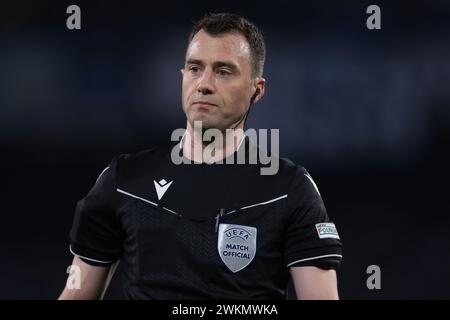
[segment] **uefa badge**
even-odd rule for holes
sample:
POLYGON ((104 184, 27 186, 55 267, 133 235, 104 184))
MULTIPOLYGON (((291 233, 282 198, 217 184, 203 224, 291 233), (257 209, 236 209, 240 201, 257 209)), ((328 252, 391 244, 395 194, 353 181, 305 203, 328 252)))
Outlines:
POLYGON ((218 234, 218 249, 220 257, 224 263, 231 271, 235 273, 243 269, 250 264, 254 257, 256 252, 256 244, 257 228, 231 224, 220 224, 218 234))

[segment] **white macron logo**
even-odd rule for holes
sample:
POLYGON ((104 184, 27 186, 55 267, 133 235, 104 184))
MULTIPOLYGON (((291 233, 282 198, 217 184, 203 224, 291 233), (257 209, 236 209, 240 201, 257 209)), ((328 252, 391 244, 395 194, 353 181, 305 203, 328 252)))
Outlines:
POLYGON ((158 198, 158 200, 160 200, 168 189, 172 183, 174 181, 170 181, 168 184, 167 181, 164 179, 163 179, 158 182, 157 183, 154 179, 154 183, 158 198))

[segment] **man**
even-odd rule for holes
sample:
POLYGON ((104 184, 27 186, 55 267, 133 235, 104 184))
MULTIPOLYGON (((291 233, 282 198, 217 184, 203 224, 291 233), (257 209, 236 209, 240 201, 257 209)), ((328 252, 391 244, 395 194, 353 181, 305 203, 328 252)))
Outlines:
POLYGON ((340 239, 334 225, 329 220, 317 187, 305 169, 281 158, 277 174, 261 175, 261 163, 220 164, 221 160, 235 158, 240 151, 259 150, 253 141, 243 134, 244 123, 251 105, 263 97, 265 90, 265 80, 262 76, 265 57, 265 45, 262 35, 254 25, 240 16, 229 14, 209 14, 195 25, 190 37, 182 77, 182 105, 187 118, 187 128, 180 142, 130 155, 118 155, 101 174, 87 196, 78 202, 71 234, 71 250, 74 255, 73 265, 79 268, 81 277, 80 289, 65 288, 59 299, 90 299, 101 298, 118 261, 122 262, 125 297, 133 299, 282 299, 286 297, 286 286, 291 276, 298 299, 338 299, 336 272, 342 257, 340 239), (219 130, 225 137, 213 140, 214 152, 203 152, 210 146, 201 135, 209 129, 219 130), (173 160, 174 150, 181 152, 183 163, 175 164, 173 160), (227 141, 230 132, 234 134, 232 139, 227 141), (198 122, 203 126, 196 130, 198 122))

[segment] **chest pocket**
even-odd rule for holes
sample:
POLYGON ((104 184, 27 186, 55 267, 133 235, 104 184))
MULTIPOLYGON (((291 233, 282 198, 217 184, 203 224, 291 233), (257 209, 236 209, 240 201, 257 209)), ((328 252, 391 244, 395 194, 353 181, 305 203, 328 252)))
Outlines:
POLYGON ((255 228, 256 234, 257 234, 256 243, 255 261, 260 261, 274 263, 281 257, 282 250, 284 239, 284 230, 285 226, 284 215, 285 205, 284 200, 263 205, 238 210, 230 214, 223 216, 220 221, 223 224, 228 224, 240 226, 243 226, 244 232, 246 228, 255 228))
POLYGON ((217 268, 218 258, 216 239, 217 235, 214 230, 215 218, 201 221, 195 221, 184 218, 170 212, 140 201, 136 203, 139 222, 137 242, 138 241, 139 278, 150 285, 179 288, 179 287, 194 288, 206 285, 209 275, 203 270, 213 270, 217 268))

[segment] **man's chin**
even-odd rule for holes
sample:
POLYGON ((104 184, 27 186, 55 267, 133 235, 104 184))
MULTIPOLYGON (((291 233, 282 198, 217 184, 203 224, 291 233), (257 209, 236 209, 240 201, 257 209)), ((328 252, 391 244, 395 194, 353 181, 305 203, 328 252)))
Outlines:
POLYGON ((194 125, 198 127, 201 126, 202 131, 204 131, 208 129, 220 129, 219 126, 219 124, 214 121, 209 120, 211 119, 206 119, 203 117, 198 117, 200 118, 195 118, 191 124, 191 125, 194 129, 194 125))

